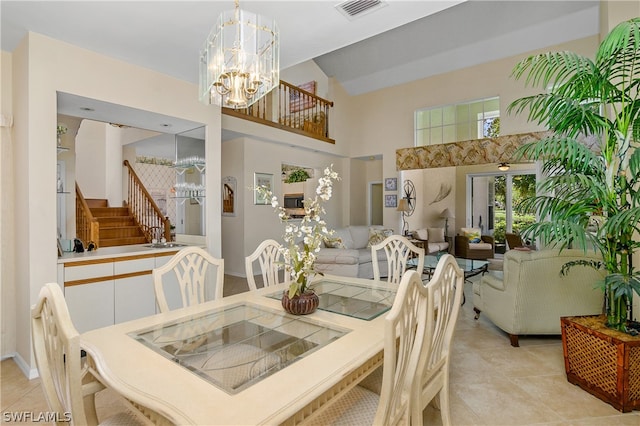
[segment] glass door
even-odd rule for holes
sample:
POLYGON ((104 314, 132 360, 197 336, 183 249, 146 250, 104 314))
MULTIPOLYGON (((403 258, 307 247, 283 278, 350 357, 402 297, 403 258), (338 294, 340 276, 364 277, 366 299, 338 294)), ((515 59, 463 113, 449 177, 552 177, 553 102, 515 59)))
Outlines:
POLYGON ((536 180, 534 171, 516 171, 512 172, 487 173, 467 176, 467 219, 466 223, 468 227, 480 228, 483 235, 491 235, 495 238, 496 253, 504 253, 506 249, 505 233, 520 233, 523 228, 536 220, 535 212, 525 211, 520 207, 520 203, 524 198, 535 195, 535 186, 536 180))

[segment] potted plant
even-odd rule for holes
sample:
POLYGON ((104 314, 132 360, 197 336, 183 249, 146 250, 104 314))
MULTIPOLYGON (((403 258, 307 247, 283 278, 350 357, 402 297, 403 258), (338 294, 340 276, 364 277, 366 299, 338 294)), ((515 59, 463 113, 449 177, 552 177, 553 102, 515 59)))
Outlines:
POLYGON ((310 176, 308 172, 304 169, 296 169, 291 172, 288 176, 285 182, 286 183, 290 183, 305 182, 308 178, 309 180, 310 176))
MULTIPOLYGON (((522 201, 524 208, 534 208, 542 220, 527 227, 522 234, 528 237, 538 237, 542 243, 564 248, 572 246, 595 250, 602 255, 602 262, 573 262, 564 266, 562 273, 577 265, 604 269, 607 273, 603 283, 607 327, 617 331, 634 333, 628 317, 628 309, 634 293, 640 294, 640 276, 633 266, 632 257, 640 242, 633 240, 634 233, 639 231, 640 213, 640 110, 640 17, 618 24, 601 43, 593 60, 572 52, 550 52, 528 57, 516 65, 512 75, 517 79, 525 78, 526 84, 548 89, 541 93, 516 100, 507 108, 511 112, 527 112, 529 120, 549 127, 550 136, 523 146, 518 153, 530 159, 542 161, 545 177, 538 185, 538 195, 522 201)), ((565 347, 565 361, 569 377, 569 366, 565 347)))
POLYGON ((291 282, 288 291, 284 292, 282 302, 284 309, 293 314, 305 314, 313 312, 317 308, 319 301, 317 296, 309 286, 312 275, 317 273, 315 269, 316 255, 325 239, 334 233, 326 227, 326 223, 320 216, 325 213, 323 203, 331 199, 333 182, 340 179, 337 173, 333 170, 332 165, 324 169, 324 174, 319 180, 315 197, 304 202, 304 209, 305 213, 299 223, 290 222, 291 218, 280 204, 269 188, 263 186, 259 186, 253 189, 272 202, 271 205, 278 214, 281 222, 285 225, 284 242, 280 249, 284 259, 285 273, 290 274, 291 282))

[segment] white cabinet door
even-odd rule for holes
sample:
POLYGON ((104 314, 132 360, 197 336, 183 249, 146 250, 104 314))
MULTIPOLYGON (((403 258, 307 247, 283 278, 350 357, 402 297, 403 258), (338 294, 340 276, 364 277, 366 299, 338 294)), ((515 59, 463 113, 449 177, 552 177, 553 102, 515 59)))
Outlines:
POLYGON ((153 285, 151 272, 155 266, 155 260, 152 256, 148 258, 120 261, 116 261, 114 265, 115 285, 115 323, 118 323, 151 315, 156 314, 155 303, 155 296, 153 285), (129 277, 122 275, 133 275, 129 277))
MULTIPOLYGON (((167 273, 163 276, 163 287, 165 296, 170 310, 177 309, 182 307, 182 297, 180 291, 176 274, 172 271, 167 273)), ((156 257, 156 268, 165 264, 173 257, 171 256, 164 256, 160 257, 156 257)))
POLYGON ((65 286, 65 296, 73 324, 80 333, 114 324, 114 280, 107 280, 85 284, 69 286, 65 286))
POLYGON ((115 279, 115 323, 118 323, 156 314, 155 295, 151 275, 147 274, 128 278, 115 279))

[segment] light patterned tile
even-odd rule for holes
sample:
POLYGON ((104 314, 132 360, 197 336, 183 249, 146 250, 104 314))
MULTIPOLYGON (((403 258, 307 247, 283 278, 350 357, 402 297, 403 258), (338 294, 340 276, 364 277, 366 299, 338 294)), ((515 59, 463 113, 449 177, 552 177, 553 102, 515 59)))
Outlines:
POLYGON ((466 404, 479 419, 481 424, 494 425, 524 425, 536 423, 551 422, 563 420, 559 415, 543 403, 533 400, 529 394, 508 379, 496 376, 492 381, 484 383, 465 383, 462 387, 457 383, 452 383, 452 392, 458 397, 464 400, 466 404))
POLYGON ((534 399, 548 406, 561 416, 564 420, 570 420, 583 419, 591 417, 596 417, 613 416, 620 413, 615 408, 593 396, 579 387, 568 382, 565 374, 558 374, 554 375, 544 375, 516 378, 512 381, 530 395, 534 399))

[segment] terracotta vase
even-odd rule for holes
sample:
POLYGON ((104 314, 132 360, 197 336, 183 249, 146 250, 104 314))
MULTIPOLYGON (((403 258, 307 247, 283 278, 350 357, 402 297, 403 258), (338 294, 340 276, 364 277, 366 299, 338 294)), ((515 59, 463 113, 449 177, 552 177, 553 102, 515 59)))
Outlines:
POLYGON ((306 315, 315 312, 319 304, 319 298, 315 292, 309 290, 302 294, 289 299, 288 290, 284 290, 282 298, 282 305, 285 311, 294 315, 306 315))

